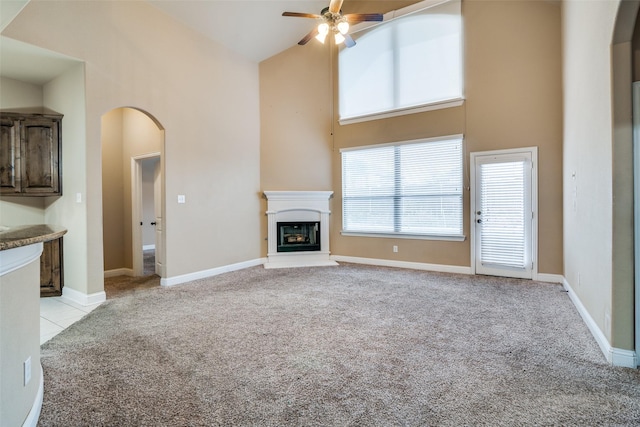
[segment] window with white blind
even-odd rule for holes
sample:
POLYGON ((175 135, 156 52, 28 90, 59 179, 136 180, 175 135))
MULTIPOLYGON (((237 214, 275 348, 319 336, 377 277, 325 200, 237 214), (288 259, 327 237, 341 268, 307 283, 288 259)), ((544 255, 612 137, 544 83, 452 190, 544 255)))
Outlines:
POLYGON ((447 137, 341 150, 342 160, 342 190, 343 234, 367 234, 449 239, 463 239, 463 139, 461 135, 447 137))
POLYGON ((460 0, 452 0, 447 2, 435 1, 426 1, 386 14, 383 23, 366 23, 355 26, 352 36, 358 44, 352 48, 343 48, 339 54, 339 111, 341 124, 458 105, 462 102, 463 67, 462 62, 462 25, 460 0))

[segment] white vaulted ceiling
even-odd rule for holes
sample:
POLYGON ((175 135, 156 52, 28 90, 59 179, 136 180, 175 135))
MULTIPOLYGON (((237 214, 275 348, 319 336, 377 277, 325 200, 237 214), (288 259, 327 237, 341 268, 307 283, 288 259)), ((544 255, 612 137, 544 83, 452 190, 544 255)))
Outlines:
MULTIPOLYGON (((196 31, 254 62, 259 62, 293 46, 311 30, 317 23, 314 19, 283 17, 282 12, 287 11, 319 14, 323 8, 328 6, 330 0, 145 0, 150 4, 196 31)), ((58 75, 61 69, 72 65, 75 60, 50 52, 43 53, 36 49, 5 37, 0 37, 0 75, 36 84, 43 84, 58 75), (30 64, 26 68, 23 63, 30 64)), ((342 8, 345 13, 384 12, 405 6, 418 0, 345 0, 342 8)), ((21 12, 30 0, 0 0, 0 32, 21 12)))
POLYGON ((151 4, 192 28, 247 58, 254 61, 259 62, 295 45, 301 38, 313 28, 315 21, 311 19, 285 17, 281 16, 283 11, 318 13, 329 4, 329 0, 192 0, 147 0, 151 4))

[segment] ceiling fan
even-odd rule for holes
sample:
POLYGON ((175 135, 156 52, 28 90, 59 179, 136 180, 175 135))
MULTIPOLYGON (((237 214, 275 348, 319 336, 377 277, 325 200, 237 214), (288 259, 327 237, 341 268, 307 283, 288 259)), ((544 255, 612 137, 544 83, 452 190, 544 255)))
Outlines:
POLYGON ((341 9, 343 0, 331 0, 329 6, 323 9, 320 14, 316 14, 293 12, 283 12, 282 16, 310 18, 321 20, 320 24, 312 30, 302 39, 297 43, 304 46, 310 39, 314 37, 323 44, 328 34, 332 33, 337 44, 344 42, 347 47, 352 47, 356 44, 352 37, 348 34, 349 26, 358 23, 368 21, 383 21, 383 14, 379 13, 367 13, 349 14, 343 15, 341 9))

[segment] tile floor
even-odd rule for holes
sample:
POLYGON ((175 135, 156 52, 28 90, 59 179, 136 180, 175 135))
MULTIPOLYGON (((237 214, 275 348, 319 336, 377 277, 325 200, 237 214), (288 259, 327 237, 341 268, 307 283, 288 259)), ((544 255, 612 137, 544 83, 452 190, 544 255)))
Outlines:
POLYGON ((96 304, 89 306, 83 306, 78 304, 63 297, 48 297, 46 298, 40 298, 40 343, 41 345, 75 322, 79 320, 101 304, 96 304))

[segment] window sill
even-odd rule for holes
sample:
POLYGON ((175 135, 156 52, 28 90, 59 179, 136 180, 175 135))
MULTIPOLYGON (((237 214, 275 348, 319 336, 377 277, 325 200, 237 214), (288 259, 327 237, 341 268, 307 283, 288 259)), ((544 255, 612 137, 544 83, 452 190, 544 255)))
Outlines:
POLYGON ((385 233, 363 232, 341 231, 341 235, 346 236, 362 237, 385 238, 424 240, 453 241, 466 241, 466 235, 428 235, 404 233, 385 233))
POLYGON ((429 111, 450 108, 459 106, 464 104, 464 98, 455 98, 449 100, 441 101, 423 105, 393 110, 365 115, 339 119, 339 125, 345 125, 393 117, 429 111))

